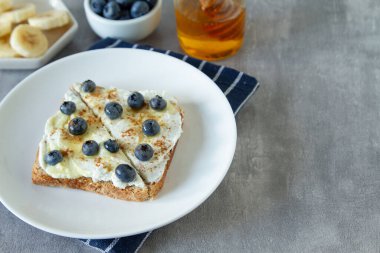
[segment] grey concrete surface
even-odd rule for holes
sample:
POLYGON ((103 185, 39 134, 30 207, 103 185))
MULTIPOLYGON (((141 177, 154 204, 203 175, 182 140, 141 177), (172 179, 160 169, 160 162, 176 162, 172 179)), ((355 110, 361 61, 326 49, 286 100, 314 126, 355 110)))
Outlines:
MULTIPOLYGON (((142 247, 141 252, 359 252, 380 252, 380 50, 380 0, 279 0, 247 1, 248 20, 245 46, 236 56, 220 63, 254 74, 260 80, 262 87, 237 116, 238 139, 235 157, 229 172, 217 191, 202 205, 193 212, 180 220, 155 231, 142 247)), ((43 232, 24 223, 0 205, 0 252, 96 252, 73 239, 60 237, 43 232)), ((172 1, 164 1, 163 20, 158 30, 144 42, 158 47, 179 51, 179 47, 176 39, 172 1)), ((98 38, 91 32, 84 17, 81 0, 65 0, 80 23, 80 31, 74 40, 57 58, 84 50, 98 38)), ((0 99, 22 79, 31 71, 0 71, 0 99)))

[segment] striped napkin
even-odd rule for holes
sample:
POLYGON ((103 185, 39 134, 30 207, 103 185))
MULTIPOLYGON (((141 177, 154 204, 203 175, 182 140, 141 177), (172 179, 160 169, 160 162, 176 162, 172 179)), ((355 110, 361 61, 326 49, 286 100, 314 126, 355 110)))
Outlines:
MULTIPOLYGON (((157 49, 147 45, 135 44, 128 43, 118 39, 106 38, 94 44, 89 50, 108 48, 134 48, 148 50, 163 53, 182 60, 197 68, 211 78, 225 94, 232 108, 235 115, 245 103, 255 92, 259 86, 258 81, 253 77, 242 72, 223 66, 218 65, 205 61, 190 57, 189 56, 167 50, 157 49)), ((99 251, 105 253, 122 253, 137 252, 149 236, 152 231, 140 234, 126 237, 111 239, 79 239, 87 245, 94 248, 99 251)))

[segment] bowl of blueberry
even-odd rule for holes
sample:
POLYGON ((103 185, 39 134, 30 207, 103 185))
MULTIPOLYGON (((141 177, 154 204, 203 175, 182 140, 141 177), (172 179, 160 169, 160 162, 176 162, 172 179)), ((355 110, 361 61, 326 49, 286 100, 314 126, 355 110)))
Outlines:
POLYGON ((153 32, 157 27, 160 21, 162 5, 162 0, 84 0, 84 7, 87 19, 91 27, 96 34, 103 38, 108 37, 117 38, 132 42, 143 39, 153 32))

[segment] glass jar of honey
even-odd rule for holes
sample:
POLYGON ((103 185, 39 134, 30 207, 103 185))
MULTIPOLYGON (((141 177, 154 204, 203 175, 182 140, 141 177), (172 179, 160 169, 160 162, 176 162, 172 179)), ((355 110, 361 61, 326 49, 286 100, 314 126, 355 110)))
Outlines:
POLYGON ((240 48, 243 42, 245 22, 245 9, 244 0, 174 0, 177 28, 177 33, 180 45, 185 52, 191 56, 207 60, 219 60, 230 56, 236 53, 240 48))

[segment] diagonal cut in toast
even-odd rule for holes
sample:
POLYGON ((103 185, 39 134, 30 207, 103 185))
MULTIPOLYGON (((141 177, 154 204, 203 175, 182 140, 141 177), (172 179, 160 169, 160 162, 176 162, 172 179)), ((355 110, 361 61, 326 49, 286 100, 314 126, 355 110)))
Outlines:
POLYGON ((122 150, 127 155, 150 189, 151 198, 156 196, 164 184, 165 176, 174 152, 176 144, 182 132, 183 116, 183 112, 175 98, 169 96, 162 92, 158 93, 154 91, 138 91, 144 97, 145 101, 144 105, 138 110, 130 108, 128 103, 128 99, 133 92, 125 90, 113 88, 108 89, 103 87, 97 86, 94 92, 88 93, 83 91, 82 86, 80 83, 74 85, 75 91, 79 93, 84 101, 93 111, 95 115, 99 117, 110 132, 120 142, 122 150), (134 154, 136 146, 141 143, 146 143, 153 147, 154 151, 154 156, 147 162, 139 160, 134 154), (104 106, 111 101, 119 103, 124 109, 122 117, 112 120, 104 113, 104 106), (152 119, 156 120, 160 126, 160 133, 154 136, 147 136, 143 134, 141 129, 143 122, 152 119), (165 110, 161 111, 153 110, 148 102, 157 95, 165 99, 167 103, 165 110))
POLYGON ((47 121, 44 136, 40 143, 36 160, 33 166, 32 177, 33 183, 41 185, 68 187, 97 193, 119 199, 135 201, 142 201, 155 198, 163 186, 167 172, 174 154, 176 145, 182 132, 183 112, 173 97, 163 96, 167 101, 167 108, 160 111, 153 110, 149 105, 149 99, 160 93, 154 92, 144 92, 144 107, 138 110, 131 109, 127 102, 127 96, 132 92, 115 89, 106 89, 98 86, 91 92, 85 92, 82 84, 76 84, 65 94, 65 101, 75 102, 76 111, 68 116, 59 111, 47 121), (70 122, 78 116, 86 120, 88 126, 86 132, 80 135, 74 135, 68 130, 70 122), (153 136, 147 136, 141 131, 141 126, 146 119, 153 119, 160 123, 160 132, 153 136), (145 143, 153 147, 154 152, 151 158, 146 161, 139 160, 134 153, 136 148, 140 143, 145 143), (104 111, 105 105, 111 102, 117 102, 122 106, 123 112, 118 119, 111 119, 104 111), (126 183, 120 179, 116 168, 121 164, 127 164, 134 177, 126 183), (100 146, 97 155, 85 155, 83 149, 83 143, 88 140, 93 140, 100 146), (46 155, 53 150, 59 150, 63 158, 60 162, 54 165, 47 164, 46 155), (116 140, 120 147, 118 152, 112 153, 105 149, 105 141, 111 139, 116 140))

